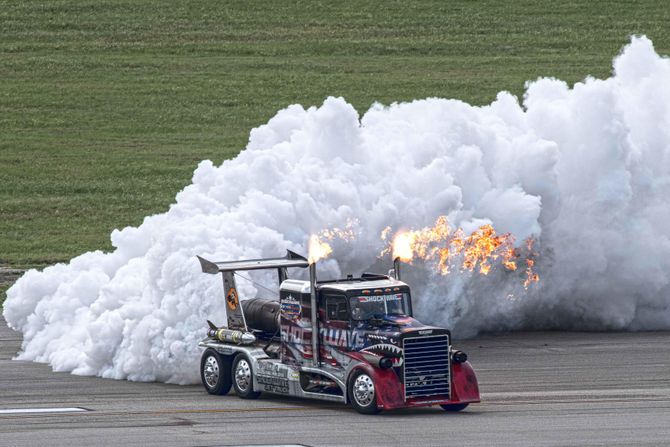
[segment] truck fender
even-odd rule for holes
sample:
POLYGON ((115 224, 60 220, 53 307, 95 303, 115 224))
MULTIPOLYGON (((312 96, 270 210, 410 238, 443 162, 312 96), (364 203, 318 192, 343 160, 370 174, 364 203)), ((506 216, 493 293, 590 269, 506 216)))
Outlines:
MULTIPOLYGON (((395 408, 404 404, 403 387, 392 368, 384 369, 377 368, 367 363, 360 363, 351 370, 347 379, 347 392, 349 389, 351 380, 356 372, 362 370, 371 377, 374 383, 377 402, 377 406, 381 409, 386 409, 395 408)), ((349 400, 348 391, 347 393, 347 403, 349 400)))
POLYGON ((466 361, 462 363, 452 363, 452 391, 451 400, 465 403, 476 402, 480 402, 480 397, 477 378, 473 369, 470 363, 466 361))

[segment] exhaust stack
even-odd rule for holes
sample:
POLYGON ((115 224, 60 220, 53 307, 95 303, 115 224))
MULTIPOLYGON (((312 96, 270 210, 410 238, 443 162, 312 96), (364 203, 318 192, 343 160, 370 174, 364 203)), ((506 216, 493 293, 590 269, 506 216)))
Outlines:
POLYGON ((311 315, 312 325, 312 351, 313 363, 314 367, 319 366, 319 357, 318 334, 317 308, 316 289, 316 263, 314 262, 309 265, 310 289, 311 315))
POLYGON ((400 269, 400 258, 398 257, 396 257, 393 262, 394 267, 393 270, 394 274, 394 278, 399 281, 401 280, 400 269))

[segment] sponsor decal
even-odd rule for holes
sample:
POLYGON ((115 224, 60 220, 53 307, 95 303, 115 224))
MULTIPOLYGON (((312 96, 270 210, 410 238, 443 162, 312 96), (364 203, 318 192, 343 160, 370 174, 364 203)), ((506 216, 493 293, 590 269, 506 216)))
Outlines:
POLYGON ((394 294, 390 295, 386 295, 366 296, 362 296, 358 297, 358 301, 362 303, 375 302, 381 302, 398 301, 402 300, 402 294, 394 294))
POLYGON ((229 309, 232 310, 236 310, 239 304, 239 300, 238 295, 236 291, 236 289, 231 287, 226 297, 226 301, 229 309))
POLYGON ((288 379, 276 377, 269 377, 258 375, 257 380, 258 384, 263 386, 265 391, 276 393, 287 394, 289 393, 288 379))
POLYGON ((275 362, 267 361, 258 361, 258 374, 262 375, 286 378, 288 374, 288 368, 284 365, 275 362))
POLYGON ((294 321, 300 318, 302 309, 300 302, 295 299, 292 295, 288 295, 280 304, 280 309, 282 317, 290 321, 294 321))

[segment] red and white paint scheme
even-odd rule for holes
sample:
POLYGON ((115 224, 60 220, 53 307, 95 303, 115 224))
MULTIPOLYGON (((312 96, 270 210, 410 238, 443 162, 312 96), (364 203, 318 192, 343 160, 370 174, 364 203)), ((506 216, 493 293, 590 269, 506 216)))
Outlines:
POLYGON ((205 349, 201 362, 201 377, 206 390, 212 394, 227 394, 232 387, 240 398, 256 398, 262 392, 349 403, 360 413, 369 414, 399 408, 439 405, 447 411, 459 411, 480 400, 477 378, 465 354, 452 348, 450 330, 425 325, 413 318, 410 287, 400 280, 398 259, 389 275, 370 274, 329 281, 317 281, 315 264, 289 250, 285 257, 227 262, 211 262, 199 257, 204 273, 222 274, 228 327, 218 327, 209 321, 208 337, 199 343, 205 349), (236 270, 277 269, 279 281, 279 296, 277 301, 256 298, 240 302, 235 281, 236 270), (288 268, 309 268, 310 281, 288 279, 288 268))

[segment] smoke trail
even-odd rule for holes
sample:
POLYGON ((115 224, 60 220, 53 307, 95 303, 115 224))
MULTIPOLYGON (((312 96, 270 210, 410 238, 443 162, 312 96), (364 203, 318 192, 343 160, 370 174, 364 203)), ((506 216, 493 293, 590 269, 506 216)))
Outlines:
MULTIPOLYGON (((505 91, 489 106, 475 107, 457 100, 429 99, 388 106, 375 105, 362 117, 342 99, 328 98, 320 108, 288 107, 251 134, 247 149, 218 167, 204 160, 194 172, 192 184, 179 193, 167 213, 148 217, 141 226, 112 232, 113 253, 92 252, 40 271, 28 271, 9 291, 3 314, 11 327, 23 333, 24 341, 19 358, 52 364, 54 370, 121 379, 190 383, 198 381, 198 340, 204 335, 204 319, 224 322, 220 279, 200 272, 195 254, 218 260, 281 255, 286 248, 305 253, 310 233, 357 221, 355 243, 333 242, 333 257, 319 265, 322 277, 389 267, 375 257, 384 247, 379 235, 387 225, 396 228, 423 227, 444 214, 452 224, 470 231, 490 222, 498 232, 511 232, 519 242, 533 235, 537 240, 539 282, 524 292, 520 272, 494 271, 485 277, 468 272, 439 276, 420 264, 405 270, 413 287, 419 319, 452 327, 457 335, 469 336, 483 330, 534 328, 645 330, 670 328, 670 98, 670 62, 656 54, 650 40, 636 37, 615 60, 613 77, 603 80, 589 78, 573 87, 553 78, 528 83, 523 105, 505 91)), ((241 281, 241 295, 268 294, 241 281)), ((272 278, 255 277, 271 285, 272 278)))

